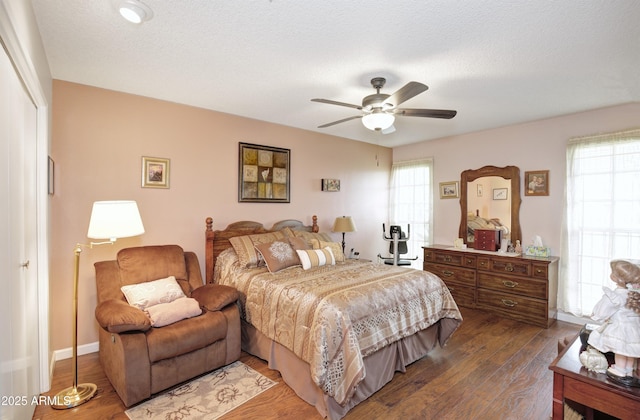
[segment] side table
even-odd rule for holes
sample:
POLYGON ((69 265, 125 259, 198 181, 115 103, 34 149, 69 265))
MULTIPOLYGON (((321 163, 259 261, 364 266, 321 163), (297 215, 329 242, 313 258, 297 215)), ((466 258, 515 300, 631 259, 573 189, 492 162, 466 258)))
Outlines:
POLYGON ((640 388, 621 386, 607 379, 607 375, 589 371, 580 363, 579 356, 582 344, 577 335, 571 344, 566 347, 550 365, 549 369, 553 371, 553 401, 552 416, 553 420, 564 419, 564 403, 568 400, 583 406, 585 419, 593 419, 594 410, 614 416, 621 419, 640 419, 640 388))

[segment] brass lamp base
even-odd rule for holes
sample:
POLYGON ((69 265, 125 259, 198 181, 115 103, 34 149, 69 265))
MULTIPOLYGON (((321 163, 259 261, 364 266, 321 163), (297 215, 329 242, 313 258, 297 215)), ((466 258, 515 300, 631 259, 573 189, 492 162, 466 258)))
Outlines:
POLYGON ((84 383, 64 389, 55 396, 55 402, 51 407, 55 409, 69 409, 80 405, 88 401, 96 394, 97 386, 91 383, 84 383))

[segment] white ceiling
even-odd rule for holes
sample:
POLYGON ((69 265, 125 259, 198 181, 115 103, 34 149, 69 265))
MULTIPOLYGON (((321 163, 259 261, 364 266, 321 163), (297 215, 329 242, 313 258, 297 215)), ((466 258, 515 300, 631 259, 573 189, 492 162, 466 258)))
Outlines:
POLYGON ((613 105, 640 101, 640 2, 633 0, 498 1, 374 0, 143 0, 154 11, 154 18, 138 26, 127 22, 117 13, 118 0, 32 0, 53 78, 146 96, 391 147, 613 105), (408 117, 396 118, 396 133, 384 135, 365 129, 358 119, 319 130, 316 126, 358 114, 356 109, 312 102, 310 98, 325 98, 359 105, 364 96, 375 93, 369 82, 374 75, 388 78, 383 93, 392 93, 411 80, 429 85, 429 90, 402 104, 407 108, 456 109, 459 115, 450 120, 408 117))

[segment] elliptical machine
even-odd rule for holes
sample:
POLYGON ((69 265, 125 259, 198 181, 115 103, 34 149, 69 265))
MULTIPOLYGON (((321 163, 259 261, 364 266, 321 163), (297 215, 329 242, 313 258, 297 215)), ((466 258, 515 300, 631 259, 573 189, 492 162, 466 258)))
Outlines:
POLYGON ((408 225, 407 234, 406 236, 399 225, 390 225, 389 237, 386 234, 386 228, 383 222, 383 232, 382 236, 384 240, 390 242, 389 249, 389 253, 393 255, 390 257, 383 257, 378 253, 378 258, 382 259, 385 264, 397 266, 410 266, 412 262, 418 259, 417 257, 410 259, 404 258, 400 259, 400 255, 408 253, 407 241, 410 237, 410 225, 408 225))

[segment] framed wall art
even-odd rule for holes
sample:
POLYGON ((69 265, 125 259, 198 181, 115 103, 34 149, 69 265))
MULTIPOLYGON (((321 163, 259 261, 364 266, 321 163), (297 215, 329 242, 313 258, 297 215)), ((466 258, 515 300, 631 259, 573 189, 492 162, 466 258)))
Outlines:
POLYGON ((257 202, 290 203, 290 149, 281 148, 245 143, 239 143, 239 167, 238 202, 257 202))
POLYGON ((460 197, 459 196, 459 183, 456 181, 449 182, 442 182, 439 184, 440 188, 440 199, 456 198, 460 197))
POLYGON ((525 179, 525 196, 549 196, 549 170, 539 170, 537 171, 526 171, 524 181, 525 179))
POLYGON ((159 158, 143 156, 142 159, 142 188, 162 188, 169 189, 170 164, 170 159, 164 158, 159 158))
POLYGON ((322 179, 322 191, 333 192, 339 192, 340 190, 340 180, 338 179, 322 179))
POLYGON ((493 191, 493 200, 507 200, 508 198, 508 188, 494 188, 493 191))

